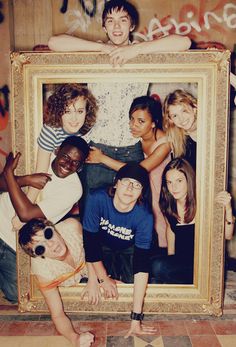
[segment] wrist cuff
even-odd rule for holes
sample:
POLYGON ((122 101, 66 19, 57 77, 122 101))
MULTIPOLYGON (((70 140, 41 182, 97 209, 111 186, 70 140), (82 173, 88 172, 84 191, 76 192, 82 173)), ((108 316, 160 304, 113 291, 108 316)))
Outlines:
POLYGON ((133 320, 142 321, 144 318, 144 314, 142 313, 136 313, 132 311, 131 310, 131 314, 130 316, 131 320, 133 320))

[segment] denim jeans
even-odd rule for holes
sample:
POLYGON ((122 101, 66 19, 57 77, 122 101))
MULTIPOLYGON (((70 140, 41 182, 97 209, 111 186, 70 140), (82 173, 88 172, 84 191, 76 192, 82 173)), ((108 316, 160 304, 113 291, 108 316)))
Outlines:
MULTIPOLYGON (((102 164, 86 164, 83 170, 86 177, 86 183, 89 189, 94 189, 103 187, 112 186, 114 182, 115 174, 116 176, 116 171, 113 170, 102 164)), ((124 162, 138 162, 142 161, 144 157, 142 149, 140 142, 132 146, 120 147, 116 147, 95 143, 91 141, 89 145, 101 149, 103 153, 112 158, 124 162)))
POLYGON ((16 252, 10 247, 2 240, 0 238, 0 288, 4 294, 7 300, 11 301, 12 303, 16 303, 18 300, 17 282, 16 263, 16 252))
POLYGON ((104 267, 105 267, 108 274, 109 275, 114 279, 119 280, 125 283, 134 283, 133 266, 134 245, 126 249, 122 250, 114 250, 104 245, 102 247, 103 257, 103 259, 102 259, 104 267))
MULTIPOLYGON (((116 171, 113 170, 102 164, 85 164, 82 171, 80 175, 83 187, 83 196, 80 202, 80 207, 81 219, 83 216, 84 206, 86 198, 90 190, 101 188, 106 188, 113 185, 116 174, 116 171)), ((120 147, 116 147, 95 143, 91 141, 89 145, 101 149, 103 153, 114 159, 119 160, 126 163, 129 162, 138 162, 143 161, 144 157, 141 144, 140 142, 132 146, 120 147)))
POLYGON ((151 283, 162 284, 193 284, 193 259, 183 259, 175 255, 160 256, 152 258, 152 264, 151 283))

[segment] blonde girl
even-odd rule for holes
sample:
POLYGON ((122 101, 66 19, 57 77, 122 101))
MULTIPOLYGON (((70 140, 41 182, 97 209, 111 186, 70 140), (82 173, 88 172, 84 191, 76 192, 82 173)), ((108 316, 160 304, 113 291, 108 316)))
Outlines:
POLYGON ((174 157, 183 157, 190 162, 194 169, 196 168, 196 152, 197 130, 197 99, 191 94, 184 90, 179 89, 167 95, 164 101, 163 106, 163 128, 166 132, 169 141, 171 145, 172 150, 174 157))

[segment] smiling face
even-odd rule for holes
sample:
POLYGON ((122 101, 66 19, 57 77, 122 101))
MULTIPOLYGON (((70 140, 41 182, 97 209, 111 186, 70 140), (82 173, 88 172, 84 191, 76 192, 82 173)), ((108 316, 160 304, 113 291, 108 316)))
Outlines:
POLYGON ((134 111, 130 117, 129 126, 130 126, 130 130, 131 132, 134 137, 141 137, 141 138, 152 134, 154 127, 155 129, 155 124, 152 120, 151 116, 147 110, 137 109, 139 110, 134 111))
POLYGON ((196 108, 194 108, 190 106, 183 103, 182 104, 174 105, 170 105, 169 108, 169 118, 172 123, 177 127, 184 129, 186 132, 190 133, 196 130, 196 108))
POLYGON ((185 201, 187 195, 187 191, 188 187, 187 184, 187 180, 184 174, 180 171, 176 169, 172 169, 166 172, 166 182, 169 193, 172 195, 175 200, 184 201, 185 201))
POLYGON ((57 155, 53 162, 52 163, 52 167, 53 171, 57 177, 64 178, 76 172, 82 165, 84 161, 84 157, 80 150, 76 147, 69 145, 67 145, 57 150, 57 155))
POLYGON ((124 11, 119 11, 113 10, 112 12, 108 14, 105 23, 104 29, 107 34, 109 39, 112 43, 113 44, 119 46, 128 45, 129 41, 129 37, 130 33, 134 28, 131 24, 131 21, 129 15, 124 11))
POLYGON ((50 227, 53 231, 52 235, 50 239, 45 238, 45 234, 44 230, 40 230, 32 237, 31 246, 33 250, 37 250, 37 246, 38 247, 44 248, 44 252, 41 256, 46 257, 53 259, 62 260, 64 259, 66 255, 68 250, 63 238, 61 236, 56 230, 55 228, 51 227, 50 227))
POLYGON ((78 132, 79 130, 83 125, 85 121, 86 115, 86 101, 83 97, 79 97, 68 106, 67 110, 62 117, 62 126, 65 131, 66 132, 70 134, 74 134, 78 132))
POLYGON ((142 190, 142 186, 140 182, 134 179, 130 178, 121 178, 123 179, 118 179, 117 183, 115 186, 116 189, 113 201, 115 206, 118 211, 122 212, 128 212, 132 210, 138 199, 141 195, 142 190))

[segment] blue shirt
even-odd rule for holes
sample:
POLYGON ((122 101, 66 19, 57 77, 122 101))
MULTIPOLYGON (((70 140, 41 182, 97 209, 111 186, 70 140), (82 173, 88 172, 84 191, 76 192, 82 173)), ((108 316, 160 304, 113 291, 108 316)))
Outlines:
POLYGON ((151 212, 142 204, 136 204, 132 210, 128 212, 119 212, 114 206, 113 201, 113 197, 110 197, 106 191, 102 189, 98 189, 88 195, 86 202, 83 224, 83 228, 87 231, 93 233, 100 233, 100 242, 112 249, 117 250, 125 249, 133 245, 143 249, 150 249, 152 237, 153 223, 153 217, 151 212))

